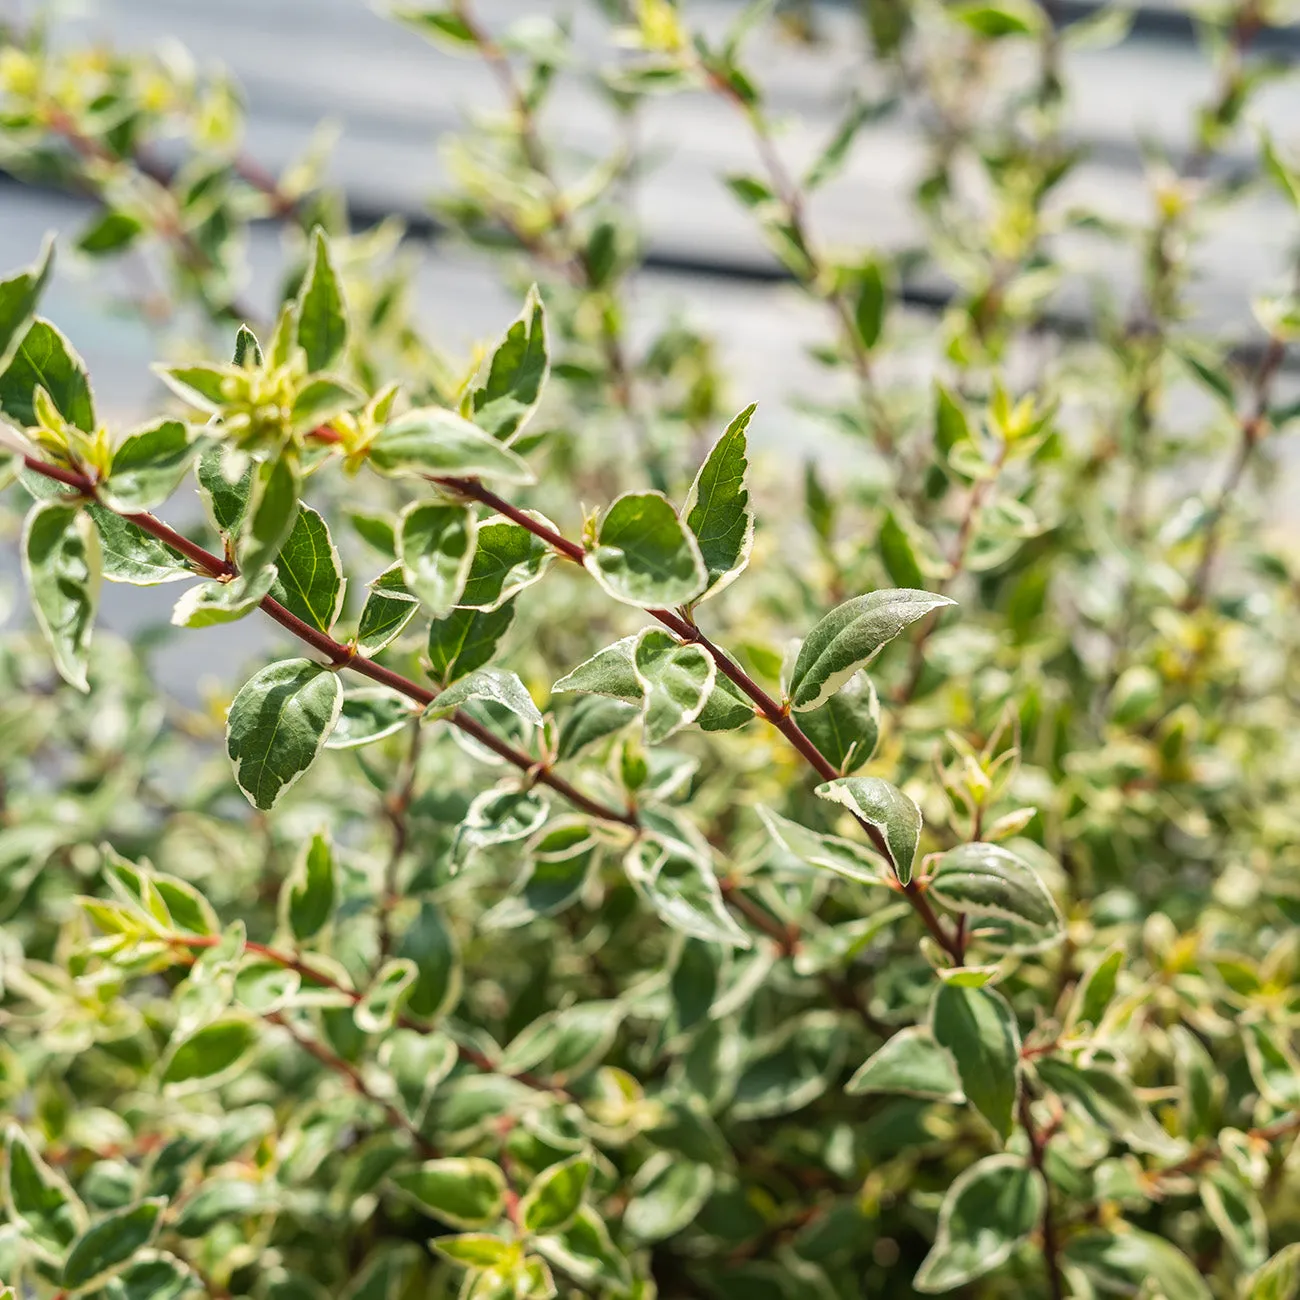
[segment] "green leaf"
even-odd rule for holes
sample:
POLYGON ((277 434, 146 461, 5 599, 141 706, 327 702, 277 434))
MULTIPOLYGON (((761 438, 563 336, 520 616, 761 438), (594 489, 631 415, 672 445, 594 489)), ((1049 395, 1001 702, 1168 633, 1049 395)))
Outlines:
POLYGON ((1238 1173, 1222 1163, 1210 1168, 1200 1181, 1200 1195, 1208 1216, 1223 1237, 1242 1270, 1252 1270, 1262 1267, 1267 1258, 1269 1232, 1268 1223, 1256 1192, 1238 1173))
POLYGON ((513 623, 515 604, 511 601, 491 611, 462 608, 455 609, 444 618, 432 620, 429 630, 427 648, 430 675, 441 685, 446 686, 489 664, 500 642, 513 623))
POLYGON ((239 392, 246 380, 239 365, 196 365, 172 367, 155 366, 155 371, 168 387, 185 402, 209 414, 219 411, 231 400, 227 393, 233 385, 240 385, 234 390, 239 392))
POLYGON ((117 1274, 109 1291, 116 1300, 174 1300, 197 1286, 197 1277, 182 1261, 167 1253, 149 1250, 141 1252, 117 1274))
POLYGON ((423 1032, 399 1027, 388 1034, 380 1048, 380 1061, 394 1079, 405 1114, 415 1123, 421 1123, 437 1086, 451 1073, 460 1057, 455 1041, 441 1032, 423 1032))
POLYGON ((37 261, 32 265, 0 282, 0 371, 7 366, 15 341, 25 335, 38 302, 52 269, 54 244, 52 237, 47 237, 37 261))
POLYGON ((1243 1287, 1244 1300, 1295 1300, 1300 1294, 1300 1243, 1292 1243, 1284 1247, 1248 1278, 1243 1287))
POLYGON ((334 912, 337 896, 336 870, 331 844, 324 834, 318 833, 309 840, 297 857, 293 871, 285 880, 280 893, 281 920, 299 943, 311 940, 328 924, 334 912))
POLYGON ((475 1157, 430 1160, 413 1169, 396 1173, 392 1177, 393 1185, 423 1210, 454 1227, 464 1229, 490 1226, 499 1221, 504 1213, 507 1187, 505 1177, 497 1165, 488 1160, 475 1157))
POLYGON ((557 756, 562 760, 572 759, 588 747, 621 730, 640 715, 639 708, 629 703, 596 695, 581 696, 574 705, 561 719, 557 756))
POLYGON ((1175 1073, 1182 1135, 1193 1140, 1210 1136, 1217 1132, 1216 1123, 1222 1080, 1219 1070, 1210 1054, 1195 1035, 1183 1025, 1173 1025, 1169 1030, 1175 1073))
POLYGON ((859 669, 867 665, 882 647, 912 623, 934 609, 954 604, 950 599, 921 590, 879 590, 847 601, 825 616, 810 632, 800 648, 791 676, 788 692, 794 709, 808 711, 825 702, 859 669))
POLYGON ((706 698, 704 705, 695 721, 704 732, 713 732, 735 730, 745 726, 756 717, 755 706, 720 670, 716 674, 713 687, 706 698))
POLYGON ((532 1183, 519 1203, 519 1220, 525 1230, 535 1235, 561 1232, 570 1225, 580 1209, 591 1179, 592 1165, 589 1157, 580 1154, 544 1169, 532 1183))
POLYGON ((241 324, 237 331, 232 363, 237 367, 248 369, 257 369, 264 367, 264 358, 260 344, 253 330, 246 324, 241 324))
POLYGON ((526 839, 544 824, 549 813, 549 803, 538 790, 521 790, 511 782, 485 791, 475 797, 458 830, 453 853, 453 862, 458 866, 474 849, 526 839))
POLYGON ((201 583, 183 593, 174 606, 171 618, 172 625, 196 628, 237 621, 255 609, 270 592, 276 576, 275 566, 268 566, 262 570, 240 575, 230 582, 215 580, 201 583))
POLYGON ((592 1208, 583 1205, 569 1225, 559 1233, 542 1237, 533 1243, 536 1249, 559 1269, 580 1283, 593 1286, 604 1283, 619 1287, 631 1286, 631 1276, 627 1261, 615 1246, 604 1222, 592 1208))
POLYGON ((365 393, 334 375, 317 375, 306 382, 296 393, 290 412, 290 430, 295 433, 307 433, 325 424, 344 412, 352 411, 365 404, 365 393))
POLYGON ((825 758, 844 775, 861 767, 872 757, 878 740, 880 727, 880 707, 874 686, 867 674, 859 672, 820 706, 802 714, 798 720, 799 727, 825 758))
POLYGON ((854 842, 836 836, 815 832, 760 805, 757 810, 773 840, 784 850, 809 865, 826 869, 855 882, 871 885, 886 885, 888 881, 879 856, 854 842))
POLYGON ((577 900, 599 856, 599 846, 586 824, 561 821, 542 833, 532 844, 529 869, 519 888, 520 897, 530 916, 553 915, 577 900))
POLYGON ((814 1010, 787 1024, 770 1036, 754 1044, 736 1086, 729 1114, 738 1121, 792 1113, 810 1104, 825 1093, 831 1082, 839 1074, 846 1043, 843 1022, 836 1014, 814 1010))
POLYGON ((547 1013, 519 1032, 502 1055, 499 1070, 510 1073, 539 1069, 558 1083, 587 1074, 603 1060, 613 1043, 624 1014, 624 1007, 616 1000, 582 1002, 560 1011, 547 1013))
POLYGON ((254 464, 251 460, 232 455, 230 449, 222 443, 218 443, 203 451, 199 459, 196 474, 202 498, 217 530, 226 535, 236 531, 244 518, 252 492, 254 464), (234 478, 228 477, 227 469, 239 476, 234 478))
POLYGON ((756 406, 751 404, 734 419, 710 452, 691 487, 684 510, 688 527, 695 536, 707 574, 707 586, 697 599, 702 600, 723 590, 742 572, 748 563, 753 544, 754 518, 746 485, 748 465, 746 430, 756 406))
POLYGON ((948 12, 957 20, 981 36, 992 39, 1010 36, 1031 35, 1042 30, 1045 20, 1042 10, 1030 0, 970 0, 970 2, 950 6, 948 12))
POLYGON ((1063 1248, 1064 1260, 1081 1271, 1096 1288, 1104 1293, 1121 1295, 1158 1294, 1165 1300, 1210 1300, 1212 1293, 1191 1261, 1164 1238, 1126 1227, 1123 1231, 1095 1231, 1071 1238, 1063 1248))
POLYGON ((1064 933, 1064 924, 1054 899, 1032 867, 1007 848, 996 844, 974 842, 958 846, 941 856, 931 878, 928 893, 933 900, 960 914, 1012 921, 1035 944, 1056 942, 1064 933))
POLYGON ((405 932, 397 949, 396 956, 410 958, 417 965, 417 980, 408 998, 407 1008, 413 1015, 434 1021, 454 1008, 459 999, 462 983, 461 966, 456 941, 435 904, 426 898, 421 904, 415 919, 405 932))
POLYGON ((1017 1094, 1017 1069, 1021 1039, 1013 1012, 1003 997, 993 989, 944 984, 936 992, 931 1015, 931 1028, 935 1041, 952 1054, 966 1096, 1004 1141, 1010 1135, 1017 1094))
POLYGON ((908 1026, 894 1034, 858 1069, 845 1088, 850 1095, 873 1093, 899 1093, 911 1096, 957 1102, 965 1100, 960 1080, 952 1056, 935 1041, 929 1029, 923 1026, 908 1026))
POLYGON ((888 298, 886 283, 880 264, 875 261, 868 261, 855 277, 850 291, 855 331, 863 348, 869 353, 879 341, 883 328, 888 298))
POLYGON ((276 556, 277 579, 270 592, 271 596, 309 625, 328 634, 342 609, 345 581, 339 556, 324 518, 310 506, 301 503, 291 531, 276 556))
POLYGON ((369 545, 388 559, 394 559, 396 555, 396 545, 394 525, 386 514, 377 514, 358 511, 347 511, 347 517, 355 532, 369 545))
POLYGON ((63 679, 80 691, 88 692, 87 667, 101 575, 100 540, 89 516, 76 505, 67 505, 56 499, 34 505, 26 516, 22 543, 23 569, 37 622, 51 648, 55 667, 63 679))
POLYGON ((399 636, 419 611, 419 601, 406 586, 400 564, 395 564, 370 583, 367 597, 358 622, 356 641, 358 653, 370 657, 376 655, 399 636))
POLYGON ((43 1250, 60 1256, 86 1225, 86 1212, 79 1199, 63 1178, 46 1164, 31 1146, 23 1131, 15 1124, 8 1128, 5 1139, 4 1204, 10 1218, 20 1224, 24 1235, 43 1250))
POLYGON ((128 435, 114 452, 108 476, 101 488, 102 498, 112 509, 130 512, 149 510, 168 499, 186 476, 199 448, 195 441, 195 431, 181 421, 165 420, 128 435))
POLYGON ((187 1037, 173 1044, 161 1076, 163 1084, 172 1088, 183 1086, 185 1091, 209 1090, 238 1073, 256 1048, 258 1040, 257 1025, 244 1017, 225 1016, 206 1025, 187 1037), (202 1085, 201 1089, 188 1085, 202 1085))
POLYGON ((385 1033, 392 1029, 407 993, 418 977, 418 969, 410 958, 398 958, 385 961, 371 982, 360 1002, 355 1005, 353 1012, 357 1027, 365 1033, 385 1033))
POLYGON ((400 7, 391 11, 393 18, 412 27, 437 45, 454 53, 462 53, 475 47, 476 41, 474 30, 464 19, 454 12, 420 8, 400 7))
POLYGON ((1085 1023, 1095 1027, 1099 1025, 1116 991, 1118 974, 1124 963, 1125 955, 1123 948, 1116 945, 1091 964, 1077 987, 1071 1006, 1070 1023, 1085 1023))
POLYGON ((666 924, 682 933, 728 946, 746 948, 752 946, 749 938, 726 911, 716 876, 705 864, 667 844, 644 837, 630 848, 625 858, 625 868, 630 881, 666 924))
POLYGON ((386 425, 370 445, 368 461, 379 472, 392 476, 429 476, 455 479, 484 477, 511 483, 525 484, 534 481, 533 473, 521 458, 468 421, 451 411, 427 406, 413 410, 386 425))
POLYGON ((478 670, 461 679, 440 694, 426 709, 425 717, 430 720, 445 718, 471 700, 486 700, 501 705, 522 720, 534 726, 541 726, 542 718, 531 696, 517 674, 499 669, 487 668, 478 670))
POLYGON ((400 515, 396 534, 398 555, 406 585, 438 617, 443 617, 457 604, 468 577, 474 553, 477 524, 475 513, 465 506, 446 505, 434 502, 416 502, 405 508, 400 515))
POLYGON ((621 602, 640 607, 673 606, 686 603, 701 593, 708 578, 695 538, 682 524, 670 502, 659 493, 627 493, 612 504, 600 522, 596 547, 585 556, 586 567, 609 594, 621 602))
POLYGON ((347 311, 324 231, 317 226, 312 233, 312 255, 310 268, 301 288, 298 299, 297 342, 306 355, 308 371, 313 373, 328 369, 341 355, 347 343, 348 331, 347 311))
POLYGON ((672 1153, 663 1151, 651 1156, 632 1179, 632 1197, 624 1210, 623 1229, 640 1242, 652 1242, 674 1236, 694 1220, 713 1190, 714 1174, 710 1165, 683 1160, 672 1153))
POLYGON ((803 187, 808 192, 818 189, 840 173, 854 140, 861 129, 873 115, 873 106, 854 95, 843 121, 827 145, 810 166, 804 178, 803 187))
POLYGON ((65 336, 50 322, 38 317, 31 323, 0 377, 0 411, 21 427, 34 427, 39 423, 34 410, 34 394, 38 386, 44 389, 65 421, 86 433, 93 433, 95 425, 94 405, 85 364, 65 336))
POLYGON ((431 1244, 436 1251, 451 1261, 465 1267, 477 1269, 492 1269, 499 1265, 508 1265, 519 1258, 519 1245, 489 1233, 465 1233, 456 1235, 447 1235, 432 1239, 431 1244))
POLYGON ((1113 1068, 1101 1063, 1080 1067, 1058 1056, 1043 1056, 1036 1061, 1035 1069, 1043 1084, 1064 1099, 1073 1103, 1109 1134, 1127 1142, 1134 1150, 1172 1157, 1182 1153, 1181 1145, 1169 1136, 1135 1094, 1132 1084, 1113 1068))
POLYGON ((911 881, 913 863, 918 848, 922 823, 920 808, 898 788, 879 778, 845 777, 816 787, 816 794, 827 801, 839 804, 882 833, 896 876, 905 885, 911 881))
POLYGON ((399 732, 418 715, 412 701, 385 686, 345 691, 338 720, 324 747, 330 750, 352 749, 375 743, 399 732))
POLYGON ((225 1178, 210 1181, 201 1186, 185 1203, 173 1226, 178 1235, 189 1238, 203 1237, 225 1220, 243 1218, 267 1204, 268 1199, 261 1185, 246 1178, 225 1178))
POLYGON ((534 285, 529 291, 520 317, 512 324, 476 378, 470 393, 470 414, 477 425, 502 442, 509 443, 519 434, 536 409, 549 373, 549 361, 544 309, 537 289, 534 285))
POLYGON ((698 716, 713 686, 716 670, 713 659, 701 647, 682 644, 666 632, 650 627, 637 637, 633 657, 634 669, 643 689, 645 702, 645 736, 648 744, 659 744, 698 716))
POLYGON ((153 1198, 111 1213, 90 1226, 72 1246, 64 1265, 62 1279, 63 1286, 68 1289, 79 1289, 112 1276, 138 1252, 149 1244, 160 1227, 161 1215, 166 1203, 163 1198, 153 1198))
POLYGON ((932 1294, 950 1290, 998 1269, 1010 1258, 1016 1247, 1040 1225, 1048 1196, 1042 1174, 1026 1166, 1020 1156, 992 1155, 967 1168, 950 1186, 941 1207, 935 1243, 913 1281, 918 1292, 932 1294))
POLYGON ((924 575, 918 562, 910 536, 900 523, 893 510, 887 512, 881 526, 877 541, 883 563, 891 580, 901 588, 917 588, 924 580, 924 575))
POLYGON ((623 639, 602 650, 556 682, 552 688, 553 693, 573 692, 605 696, 631 703, 640 704, 644 698, 644 688, 635 668, 634 658, 637 635, 623 639))
POLYGON ((99 256, 112 252, 118 252, 130 246, 145 230, 144 222, 132 214, 121 210, 106 209, 77 237, 76 246, 80 251, 92 256, 99 256))
POLYGON ((1243 1025, 1242 1030, 1250 1073, 1261 1095, 1270 1103, 1281 1108, 1292 1109, 1300 1107, 1300 1063, 1290 1046, 1289 1037, 1266 1023, 1256 1022, 1243 1025))
POLYGON ((255 467, 249 504, 242 522, 240 542, 237 550, 241 571, 253 573, 276 561, 282 547, 293 532, 300 509, 301 469, 293 452, 285 452, 273 461, 260 463, 255 467))
POLYGON ((304 658, 277 662, 260 671, 241 688, 231 706, 227 723, 227 752, 233 764, 236 781, 254 807, 268 811, 313 763, 339 716, 343 690, 337 673, 304 658))
MULTIPOLYGON (((522 590, 540 579, 552 561, 554 553, 545 542, 523 526, 500 516, 495 516, 479 523, 472 564, 458 606, 490 611, 498 609, 522 590)), ((537 511, 527 511, 529 516, 550 527, 550 522, 537 511)))

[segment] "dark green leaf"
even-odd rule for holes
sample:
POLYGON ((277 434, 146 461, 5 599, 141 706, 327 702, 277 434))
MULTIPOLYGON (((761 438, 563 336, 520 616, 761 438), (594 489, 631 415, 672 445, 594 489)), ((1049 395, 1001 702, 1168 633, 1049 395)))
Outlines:
POLYGON ((347 343, 348 331, 347 311, 324 231, 318 227, 313 231, 311 264, 298 298, 297 343, 305 351, 309 373, 327 370, 341 355, 347 343))
POLYGON ((328 923, 334 911, 337 893, 336 872, 331 844, 323 834, 316 834, 307 843, 298 856, 293 872, 287 877, 281 891, 281 917, 297 941, 304 942, 313 939, 328 923))
POLYGON ((914 1285, 921 1293, 936 1293, 951 1290, 997 1269, 1009 1259, 1016 1247, 1040 1225, 1046 1201, 1046 1188, 1041 1173, 1026 1166, 1020 1156, 996 1155, 983 1159, 963 1172, 950 1186, 941 1208, 936 1242, 915 1277, 914 1285))
POLYGON ((36 387, 43 388, 64 420, 86 433, 94 432, 95 422, 93 402, 85 364, 62 333, 51 323, 38 317, 31 323, 0 378, 0 410, 19 426, 33 427, 38 423, 33 404, 36 387))
POLYGON ((846 777, 817 786, 816 793, 822 798, 841 805, 881 832, 888 850, 891 863, 900 882, 906 885, 911 879, 914 859, 918 848, 922 822, 920 809, 913 801, 895 786, 879 778, 846 777))
POLYGON ((64 1287, 69 1289, 82 1288, 96 1281, 110 1277, 151 1241, 158 1229, 165 1200, 156 1198, 110 1214, 92 1225, 73 1244, 64 1264, 62 1279, 64 1287))
POLYGON ((268 811, 312 764, 338 719, 343 693, 338 674, 306 659, 295 659, 275 663, 262 670, 240 689, 231 706, 227 724, 227 751, 234 766, 235 779, 254 807, 268 811))
POLYGON ((695 536, 708 576, 708 585, 699 600, 717 594, 732 582, 747 565, 753 541, 754 519, 746 486, 748 463, 746 430, 756 406, 750 405, 732 421, 711 451, 693 483, 685 508, 687 526, 695 536))
POLYGON ((496 1164, 478 1157, 432 1159, 413 1169, 393 1174, 392 1181, 395 1186, 422 1209, 454 1227, 461 1228, 487 1227, 496 1223, 504 1213, 507 1187, 504 1175, 496 1164))
POLYGON ((386 425, 370 445, 368 461, 379 472, 394 476, 431 476, 457 479, 483 477, 514 483, 530 483, 534 475, 522 459, 471 423, 448 409, 428 407, 413 410, 386 425))
POLYGON ((37 621, 49 644, 57 671, 69 684, 88 693, 87 667, 101 572, 99 537, 88 514, 78 507, 51 500, 33 506, 26 518, 23 539, 23 569, 37 621))
POLYGON ((952 1054, 966 1096, 1004 1140, 1010 1135, 1018 1085, 1017 1076, 1020 1036, 1013 1012, 1001 995, 990 989, 944 984, 938 989, 932 1009, 931 1026, 935 1040, 952 1054))
POLYGON ((859 669, 867 665, 882 647, 912 623, 934 609, 953 604, 950 599, 921 590, 880 590, 849 600, 828 614, 812 629, 801 647, 791 674, 788 693, 795 710, 811 710, 824 702, 859 669))
POLYGON ((549 372, 549 362, 544 310, 535 285, 529 292, 521 315, 509 328, 481 371, 470 394, 470 413, 475 423, 494 437, 506 443, 513 441, 536 409, 549 372))
POLYGON ((586 555, 586 566, 610 595, 623 602, 641 607, 682 605, 701 594, 708 577, 694 536, 685 529, 668 499, 657 493, 630 493, 618 498, 604 515, 599 526, 596 548, 586 555))
POLYGON ((894 1093, 957 1102, 965 1098, 952 1056, 936 1043, 927 1027, 909 1026, 899 1031, 886 1041, 857 1071, 846 1086, 846 1091, 854 1095, 869 1093, 894 1093))
POLYGON ((310 506, 301 503, 291 531, 275 557, 278 576, 270 594, 299 618, 320 632, 329 633, 341 609, 345 582, 339 557, 323 517, 310 506))
POLYGON ((491 611, 463 608, 454 609, 447 617, 433 620, 429 630, 427 649, 431 676, 442 685, 446 686, 476 670, 489 664, 501 640, 513 622, 515 606, 512 600, 491 611))

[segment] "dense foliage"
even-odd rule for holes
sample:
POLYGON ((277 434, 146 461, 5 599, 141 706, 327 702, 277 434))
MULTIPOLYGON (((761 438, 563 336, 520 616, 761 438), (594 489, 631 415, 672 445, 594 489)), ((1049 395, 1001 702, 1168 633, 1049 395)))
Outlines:
POLYGON ((1300 948, 1299 555, 1264 525, 1263 492, 1289 421, 1284 368, 1300 312, 1284 273, 1248 339, 1193 318, 1187 296, 1208 224, 1263 189, 1300 202, 1286 147, 1249 128, 1255 92, 1282 70, 1253 49, 1282 6, 1227 0, 1200 15, 1214 84, 1184 151, 1148 158, 1149 210, 1125 221, 1069 197, 1084 154, 1067 136, 1070 50, 1124 38, 1127 15, 1111 9, 1067 26, 1032 0, 863 4, 861 73, 836 131, 805 169, 793 170, 747 53, 755 41, 817 41, 818 10, 750 8, 706 35, 667 0, 602 6, 608 44, 579 48, 549 19, 497 29, 459 1, 395 15, 419 35, 486 65, 504 98, 448 146, 457 188, 438 200, 447 227, 497 256, 523 307, 481 355, 458 359, 428 342, 409 313, 410 250, 393 224, 355 231, 312 156, 276 179, 243 155, 238 90, 181 58, 72 48, 12 30, 0 55, 0 158, 12 173, 94 194, 99 212, 63 257, 141 259, 167 291, 139 304, 167 336, 156 415, 135 429, 104 428, 75 342, 39 313, 52 247, 0 282, 0 423, 8 530, 20 552, 34 620, 13 614, 0 651, 0 1109, 5 1113, 0 1278, 22 1297, 535 1298, 994 1296, 1293 1297, 1300 1293, 1300 948), (625 199, 644 162, 628 143, 650 96, 716 96, 752 132, 757 170, 725 182, 827 325, 818 391, 790 397, 824 417, 835 473, 749 443, 752 408, 731 397, 712 342, 676 318, 630 332, 628 292, 644 252, 625 199), (899 118, 923 135, 912 248, 830 247, 813 230, 812 205, 874 123, 899 118), (197 704, 161 693, 149 662, 160 641, 243 619, 273 628, 276 650, 197 704), (547 137, 549 97, 574 77, 595 85, 622 132, 609 158, 579 158, 547 137), (101 582, 178 586, 170 620, 130 646, 94 627, 101 582), (285 274, 277 319, 261 320, 240 301, 248 224, 282 224, 285 274), (1135 302, 1078 276, 1097 253, 1141 266, 1135 302), (905 310, 901 287, 927 275, 951 291, 941 322, 905 310))

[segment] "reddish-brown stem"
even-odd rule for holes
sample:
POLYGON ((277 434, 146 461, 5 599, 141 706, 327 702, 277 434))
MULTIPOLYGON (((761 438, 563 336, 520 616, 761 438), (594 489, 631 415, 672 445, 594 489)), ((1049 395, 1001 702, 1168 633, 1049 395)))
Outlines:
MULTIPOLYGON (((1223 1157, 1222 1147, 1215 1141, 1198 1148, 1182 1160, 1165 1168, 1147 1173, 1144 1180, 1148 1187, 1155 1189, 1164 1181, 1177 1177, 1195 1173, 1223 1157)), ((1300 1133, 1300 1109, 1268 1124, 1248 1130, 1246 1136, 1253 1141, 1270 1145, 1280 1139, 1300 1133)))
POLYGON ((1028 1091, 1022 1086, 1019 1102, 1019 1118, 1030 1143, 1030 1164, 1043 1177, 1044 1197, 1041 1226, 1044 1266, 1046 1270, 1049 1290, 1052 1300, 1064 1300, 1065 1292, 1060 1260, 1060 1246, 1054 1218, 1050 1181, 1045 1174, 1044 1165, 1047 1146, 1054 1129, 1039 1129, 1034 1121, 1028 1091))
POLYGON ((1239 420, 1240 435, 1235 456, 1205 526, 1200 558, 1182 608, 1189 612, 1199 607, 1206 599, 1222 537, 1223 524, 1232 501, 1268 427, 1268 413, 1275 377, 1285 357, 1286 347, 1284 339, 1277 333, 1271 337, 1253 378, 1251 409, 1239 420))
MULTIPOLYGON (((355 1005, 363 1001, 363 995, 341 983, 330 975, 306 962, 294 954, 255 941, 245 941, 246 951, 298 974, 301 979, 315 986, 329 989, 355 1005)), ((195 951, 216 947, 222 940, 217 936, 170 935, 165 941, 172 947, 195 951)), ((457 1045, 461 1058, 484 1073, 497 1073, 495 1067, 486 1055, 470 1047, 457 1045)), ((555 1092, 568 1097, 566 1090, 536 1075, 524 1072, 512 1076, 528 1086, 538 1090, 555 1092)), ((401 1027, 421 1033, 428 1033, 430 1027, 402 1012, 396 1019, 401 1027)))
POLYGON ((775 941, 784 957, 792 956, 798 948, 799 927, 783 924, 760 905, 743 894, 737 882, 725 877, 719 882, 724 898, 757 929, 775 941))
MULTIPOLYGON (((824 781, 835 780, 841 775, 798 726, 793 716, 694 624, 671 610, 651 607, 645 611, 665 626, 684 642, 700 646, 711 657, 719 670, 756 706, 756 712, 777 729, 824 781)), ((582 547, 474 480, 434 479, 446 491, 478 501, 517 523, 542 540, 563 557, 582 566, 586 557, 582 547)), ((959 934, 947 931, 928 902, 921 887, 913 882, 901 890, 931 934, 958 965, 962 965, 964 945, 959 934)), ((856 818, 876 850, 888 861, 893 860, 882 832, 862 817, 856 818)))
MULTIPOLYGON (((261 609, 288 631, 327 658, 336 667, 348 669, 388 687, 423 706, 431 704, 438 694, 379 664, 307 624, 270 596, 260 602, 261 609)), ((595 801, 527 753, 515 749, 460 710, 448 716, 447 721, 540 783, 546 785, 583 812, 599 819, 636 827, 636 814, 595 801)), ((202 573, 217 579, 233 577, 234 567, 147 513, 135 513, 122 516, 185 557, 202 573)), ((45 463, 35 457, 24 456, 26 468, 77 489, 86 499, 99 500, 96 482, 81 472, 45 463)))
POLYGON ((389 1124, 398 1130, 406 1132, 422 1155, 430 1159, 439 1157, 440 1152, 396 1106, 374 1094, 357 1067, 335 1053, 317 1040, 304 1034, 289 1019, 277 1012, 268 1012, 262 1017, 269 1023, 283 1029, 301 1049, 344 1080, 357 1093, 382 1111, 389 1124))

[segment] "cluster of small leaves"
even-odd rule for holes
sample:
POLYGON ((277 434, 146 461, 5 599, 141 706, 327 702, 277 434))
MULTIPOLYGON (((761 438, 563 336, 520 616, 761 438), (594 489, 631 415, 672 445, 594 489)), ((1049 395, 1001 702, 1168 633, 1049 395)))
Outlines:
MULTIPOLYGON (((751 405, 727 421, 709 347, 676 323, 634 346, 623 318, 639 242, 616 202, 637 160, 605 159, 583 173, 544 137, 539 114, 581 55, 564 26, 534 19, 495 34, 465 5, 400 9, 405 25, 495 70, 510 112, 459 139, 445 215, 468 240, 505 247, 539 280, 499 339, 461 367, 422 340, 369 269, 393 253, 392 236, 355 236, 303 169, 267 178, 239 156, 237 95, 177 61, 59 52, 36 32, 0 51, 5 159, 88 186, 106 205, 80 252, 107 257, 152 239, 175 261, 177 299, 212 316, 219 345, 160 371, 171 405, 136 429, 106 428, 75 344, 39 312, 54 250, 0 279, 0 460, 35 626, 0 642, 0 1281, 17 1297, 462 1297, 466 1300, 964 1294, 1258 1300, 1300 1296, 1300 1024, 1296 556, 1245 525, 1247 486, 1294 412, 1276 396, 1298 313, 1287 289, 1257 310, 1265 339, 1246 367, 1193 334, 1184 304, 1204 205, 1237 199, 1243 182, 1217 168, 1265 74, 1250 45, 1280 15, 1252 0, 1206 15, 1216 78, 1186 158, 1153 163, 1151 224, 1122 230, 1055 202, 1079 157, 1063 135, 1062 49, 1123 37, 1122 13, 1064 26, 1031 0, 864 7, 870 85, 801 177, 786 170, 760 81, 744 63, 764 7, 706 36, 667 0, 640 0, 590 71, 629 121, 652 93, 716 94, 752 130, 763 173, 721 178, 835 330, 817 406, 855 467, 833 491, 817 466, 803 467, 805 517, 790 518, 791 465, 750 445, 751 405), (919 252, 822 249, 807 212, 872 120, 915 107, 934 154, 914 201, 936 236, 919 252), (1143 255, 1143 299, 1129 316, 1102 303, 1081 346, 1057 340, 1031 387, 1011 376, 1074 270, 1057 237, 1086 231, 1143 255), (156 685, 154 654, 245 619, 280 631, 230 692, 178 703, 156 685), (897 305, 903 277, 925 269, 952 283, 934 387, 882 383, 877 356, 914 345, 897 305), (233 325, 236 229, 268 215, 297 231, 275 319, 233 325), (128 647, 95 626, 103 583, 185 584, 166 625, 128 647), (1227 448, 1205 494, 1171 509, 1195 457, 1227 448), (154 162, 154 139, 179 130, 195 156, 173 173, 154 162), (1160 413, 1191 390, 1204 399, 1198 440, 1160 413)), ((1300 197, 1284 144, 1261 140, 1257 185, 1300 197)))

